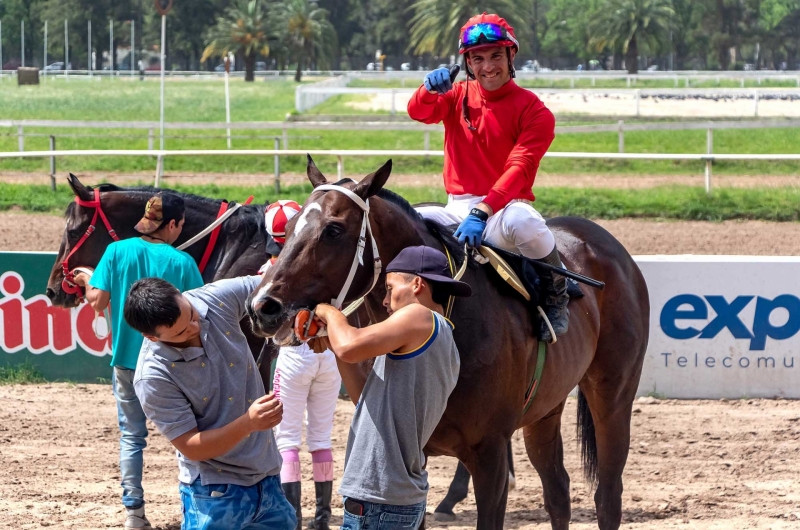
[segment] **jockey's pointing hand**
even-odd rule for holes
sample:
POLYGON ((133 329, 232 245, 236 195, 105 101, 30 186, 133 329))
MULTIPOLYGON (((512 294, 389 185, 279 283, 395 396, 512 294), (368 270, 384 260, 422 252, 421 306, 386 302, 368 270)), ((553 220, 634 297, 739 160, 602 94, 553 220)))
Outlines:
POLYGON ((466 242, 468 246, 475 248, 479 247, 481 243, 483 233, 486 227, 486 221, 474 214, 470 214, 463 220, 454 234, 458 241, 462 244, 466 242))
POLYGON ((424 85, 427 90, 431 92, 435 92, 439 94, 444 94, 451 90, 453 86, 450 77, 450 73, 449 69, 445 67, 441 67, 428 73, 424 79, 424 85))

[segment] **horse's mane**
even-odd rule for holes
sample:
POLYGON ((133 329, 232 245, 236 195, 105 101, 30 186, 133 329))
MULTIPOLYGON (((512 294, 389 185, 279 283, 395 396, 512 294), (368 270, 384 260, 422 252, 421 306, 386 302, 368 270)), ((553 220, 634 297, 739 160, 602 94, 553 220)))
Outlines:
MULTIPOLYGON (((428 233, 440 241, 454 259, 459 268, 465 257, 465 252, 464 248, 453 236, 451 230, 437 222, 430 219, 424 219, 414 207, 404 198, 400 195, 388 189, 383 188, 378 191, 376 196, 398 207, 411 220, 419 225, 428 233)), ((355 183, 355 181, 349 178, 344 178, 334 183, 334 185, 339 185, 351 183, 355 183)))
POLYGON ((227 199, 214 199, 202 196, 166 188, 158 188, 150 186, 123 187, 110 183, 102 183, 96 187, 102 192, 137 192, 153 194, 164 192, 172 193, 181 197, 185 200, 190 199, 194 201, 211 204, 215 204, 221 201, 227 201, 227 199))

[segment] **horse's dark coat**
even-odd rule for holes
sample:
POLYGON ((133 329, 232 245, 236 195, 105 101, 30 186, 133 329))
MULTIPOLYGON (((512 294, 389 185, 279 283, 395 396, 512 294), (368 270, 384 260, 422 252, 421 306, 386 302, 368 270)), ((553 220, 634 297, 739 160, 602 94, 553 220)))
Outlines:
MULTIPOLYGON (((618 529, 621 519, 622 474, 630 444, 630 417, 648 339, 649 303, 646 286, 640 271, 622 245, 600 226, 581 218, 555 218, 548 223, 554 233, 566 268, 605 282, 605 291, 588 289, 585 296, 571 303, 570 331, 549 349, 541 385, 531 408, 522 415, 524 395, 535 366, 537 343, 528 309, 520 297, 509 295, 509 288, 484 268, 468 267, 464 279, 473 287, 473 297, 458 300, 453 311, 454 335, 462 360, 460 377, 439 425, 425 448, 428 455, 454 455, 472 472, 478 512, 478 529, 502 529, 507 495, 507 443, 515 429, 523 428, 527 452, 543 483, 545 506, 554 529, 568 529, 570 514, 569 478, 564 467, 560 428, 561 414, 569 392, 578 384, 586 471, 596 470, 597 484, 595 499, 600 529, 618 529)), ((248 303, 255 330, 286 344, 296 341, 291 328, 297 311, 336 298, 353 260, 363 212, 344 193, 312 192, 302 212, 287 225, 287 242, 281 257, 248 303), (299 221, 303 229, 294 233, 299 221)), ((441 248, 442 235, 435 236, 403 200, 382 190, 391 172, 391 162, 358 183, 342 183, 363 199, 370 198, 370 220, 382 263, 387 264, 406 246, 425 244, 441 248)), ((369 242, 347 300, 357 299, 368 291, 372 278, 372 251, 369 242)), ((364 304, 373 321, 385 319, 383 276, 364 304)), ((309 157, 308 176, 315 187, 327 182, 309 157)), ((453 242, 444 236, 448 249, 453 242)))

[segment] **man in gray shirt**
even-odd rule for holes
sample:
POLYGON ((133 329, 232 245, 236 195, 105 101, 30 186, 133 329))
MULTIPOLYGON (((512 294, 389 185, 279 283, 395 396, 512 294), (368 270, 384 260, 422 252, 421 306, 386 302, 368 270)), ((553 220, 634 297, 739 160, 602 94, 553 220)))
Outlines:
POLYGON ((343 381, 356 406, 348 440, 344 474, 339 492, 344 496, 344 518, 342 530, 419 528, 424 519, 428 484, 423 449, 444 413, 448 398, 457 383, 460 365, 460 358, 452 336, 452 324, 442 315, 448 296, 470 296, 470 285, 451 279, 446 257, 435 248, 419 246, 403 249, 387 268, 385 305, 389 313, 388 320, 360 329, 350 326, 342 313, 330 305, 320 304, 315 311, 320 323, 327 328, 327 341, 335 354, 343 381), (374 358, 376 362, 367 376, 356 363, 374 358))
POLYGON ((157 278, 145 278, 134 283, 125 302, 124 316, 128 324, 145 336, 134 379, 134 388, 146 415, 177 449, 180 488, 184 517, 181 530, 248 529, 294 530, 296 523, 295 511, 285 498, 280 485, 281 456, 276 449, 272 430, 282 419, 282 406, 273 394, 267 394, 239 323, 245 312, 245 299, 261 281, 259 276, 219 281, 182 294, 167 281, 157 278))

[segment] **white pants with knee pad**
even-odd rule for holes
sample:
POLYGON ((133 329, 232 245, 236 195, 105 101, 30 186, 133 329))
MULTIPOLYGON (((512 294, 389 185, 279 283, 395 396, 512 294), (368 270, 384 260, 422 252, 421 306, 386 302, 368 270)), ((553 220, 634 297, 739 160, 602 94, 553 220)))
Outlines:
POLYGON ((284 406, 282 422, 274 429, 276 444, 279 451, 294 449, 300 449, 304 419, 307 410, 306 433, 306 441, 310 452, 332 448, 331 437, 335 409, 341 385, 341 378, 337 367, 335 355, 329 350, 318 355, 306 344, 297 346, 281 347, 277 361, 274 379, 274 392, 284 406))
MULTIPOLYGON (((483 234, 483 239, 492 245, 515 253, 519 253, 531 259, 541 259, 550 254, 555 247, 555 240, 543 217, 525 200, 519 199, 513 201, 490 217, 483 234)), ((458 224, 468 216, 471 209, 478 205, 485 197, 469 195, 449 195, 446 207, 432 206, 417 207, 417 211, 425 218, 431 219, 446 226, 458 224)))

